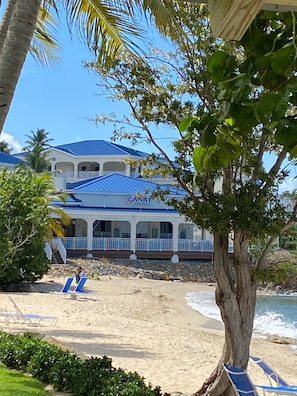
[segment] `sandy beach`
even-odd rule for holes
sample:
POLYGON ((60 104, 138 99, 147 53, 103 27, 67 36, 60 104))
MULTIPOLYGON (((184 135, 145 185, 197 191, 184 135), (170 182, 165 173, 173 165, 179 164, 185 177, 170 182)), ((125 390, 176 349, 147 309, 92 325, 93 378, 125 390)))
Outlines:
MULTIPOLYGON (((66 277, 56 279, 47 276, 37 283, 32 293, 0 293, 1 311, 14 312, 13 304, 8 297, 12 297, 19 308, 25 313, 56 316, 58 320, 54 327, 49 321, 43 321, 38 325, 23 324, 7 322, 0 317, 2 330, 14 332, 29 331, 41 333, 62 344, 81 356, 107 356, 112 358, 113 367, 120 367, 129 371, 136 371, 154 386, 160 386, 163 392, 179 392, 189 395, 197 390, 215 367, 220 357, 224 340, 223 328, 219 322, 207 319, 186 304, 186 294, 215 287, 207 284, 149 280, 137 278, 101 276, 99 280, 87 280, 86 290, 97 292, 96 299, 91 294, 88 299, 72 298, 59 294, 66 277)), ((291 383, 297 385, 297 356, 290 345, 280 344, 268 340, 252 339, 251 353, 264 359, 268 362, 291 383)), ((250 372, 254 381, 268 383, 258 368, 251 365, 250 372)))

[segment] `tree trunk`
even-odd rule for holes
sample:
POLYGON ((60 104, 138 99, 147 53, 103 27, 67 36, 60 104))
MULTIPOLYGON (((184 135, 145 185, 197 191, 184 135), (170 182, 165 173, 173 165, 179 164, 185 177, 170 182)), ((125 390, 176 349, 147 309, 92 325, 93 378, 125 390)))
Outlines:
POLYGON ((41 0, 12 0, 12 3, 7 5, 9 10, 13 9, 9 22, 6 20, 2 28, 7 30, 0 31, 4 38, 3 45, 0 51, 0 134, 3 129, 4 123, 10 107, 21 71, 33 36, 41 0))
POLYGON ((248 364, 250 352, 250 344, 252 335, 256 300, 257 281, 253 279, 252 270, 252 266, 249 259, 248 250, 249 241, 243 233, 238 232, 234 238, 234 256, 233 261, 229 261, 228 244, 228 236, 222 235, 214 235, 214 270, 217 282, 215 297, 220 310, 225 329, 225 342, 220 361, 214 371, 197 392, 192 396, 205 395, 215 396, 224 395, 234 395, 233 391, 221 364, 226 363, 242 368, 246 368, 248 364))

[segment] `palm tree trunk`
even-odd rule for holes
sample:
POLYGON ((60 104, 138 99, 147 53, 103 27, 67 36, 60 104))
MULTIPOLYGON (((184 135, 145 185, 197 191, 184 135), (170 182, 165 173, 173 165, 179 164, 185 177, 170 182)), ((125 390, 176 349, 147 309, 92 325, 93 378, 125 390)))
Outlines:
POLYGON ((0 53, 3 46, 6 35, 8 28, 17 0, 9 0, 3 16, 1 21, 0 28, 0 53))
POLYGON ((0 50, 0 134, 3 129, 4 123, 10 107, 18 80, 30 46, 31 40, 33 36, 41 0, 9 0, 6 15, 7 18, 1 27, 1 33, 3 38, 3 44, 0 50), (12 10, 9 20, 9 10, 12 10))

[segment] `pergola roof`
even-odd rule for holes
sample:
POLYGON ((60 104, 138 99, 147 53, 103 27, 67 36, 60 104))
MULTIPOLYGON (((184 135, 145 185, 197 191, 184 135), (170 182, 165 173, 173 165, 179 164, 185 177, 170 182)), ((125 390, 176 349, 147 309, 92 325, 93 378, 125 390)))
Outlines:
POLYGON ((198 2, 209 4, 210 19, 213 32, 214 35, 222 38, 234 40, 240 40, 257 14, 261 10, 273 10, 282 12, 289 11, 297 11, 297 0, 206 0, 202 1, 196 0, 198 2))

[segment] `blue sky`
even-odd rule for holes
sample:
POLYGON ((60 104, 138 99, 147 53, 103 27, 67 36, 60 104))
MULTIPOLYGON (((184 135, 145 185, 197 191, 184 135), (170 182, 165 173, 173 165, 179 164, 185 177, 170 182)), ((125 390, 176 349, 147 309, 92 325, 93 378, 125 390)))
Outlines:
MULTIPOLYGON (((31 135, 31 131, 43 128, 49 132, 49 137, 53 139, 52 146, 76 141, 97 139, 110 140, 112 133, 112 125, 96 125, 90 119, 101 113, 116 113, 120 117, 131 114, 124 103, 113 103, 100 93, 100 88, 96 86, 98 79, 94 73, 83 68, 83 62, 92 59, 89 51, 75 36, 71 42, 68 30, 64 27, 58 37, 62 47, 61 53, 62 63, 58 66, 44 67, 39 64, 28 53, 17 87, 0 139, 8 142, 15 153, 25 146, 26 135, 31 135)), ((150 146, 144 143, 136 147, 138 150, 149 152, 156 151, 150 146)), ((155 45, 159 44, 166 45, 155 33, 149 33, 152 39, 156 41, 155 45)), ((165 148, 172 151, 170 147, 170 141, 165 141, 165 148)), ((119 144, 130 146, 129 141, 118 141, 119 144)), ((166 136, 172 135, 172 130, 166 136)))
MULTIPOLYGON (((100 88, 96 86, 98 79, 93 73, 83 68, 83 62, 91 59, 91 54, 84 45, 75 38, 71 41, 68 30, 64 27, 58 37, 62 47, 61 54, 62 61, 60 65, 46 68, 39 64, 28 54, 27 58, 20 77, 12 104, 0 139, 7 141, 14 152, 19 152, 25 145, 26 135, 31 135, 31 131, 35 131, 39 128, 43 128, 48 132, 54 146, 77 141, 99 139, 110 140, 112 133, 112 125, 97 125, 89 120, 97 114, 106 113, 116 113, 120 117, 131 114, 128 108, 124 103, 113 103, 100 93, 100 88)), ((173 157, 173 151, 169 140, 163 137, 173 137, 172 130, 159 128, 154 134, 161 139, 157 142, 162 145, 170 156, 173 157)), ((168 48, 168 44, 161 40, 156 33, 147 32, 155 46, 168 48)), ((281 190, 290 190, 296 187, 296 180, 291 179, 297 174, 294 168, 291 176, 283 186, 281 190)), ((156 150, 144 143, 135 147, 139 150, 149 153, 156 150)), ((119 144, 130 146, 129 141, 118 141, 119 144)), ((5 4, 5 0, 3 5, 0 9, 0 18, 5 4)))

